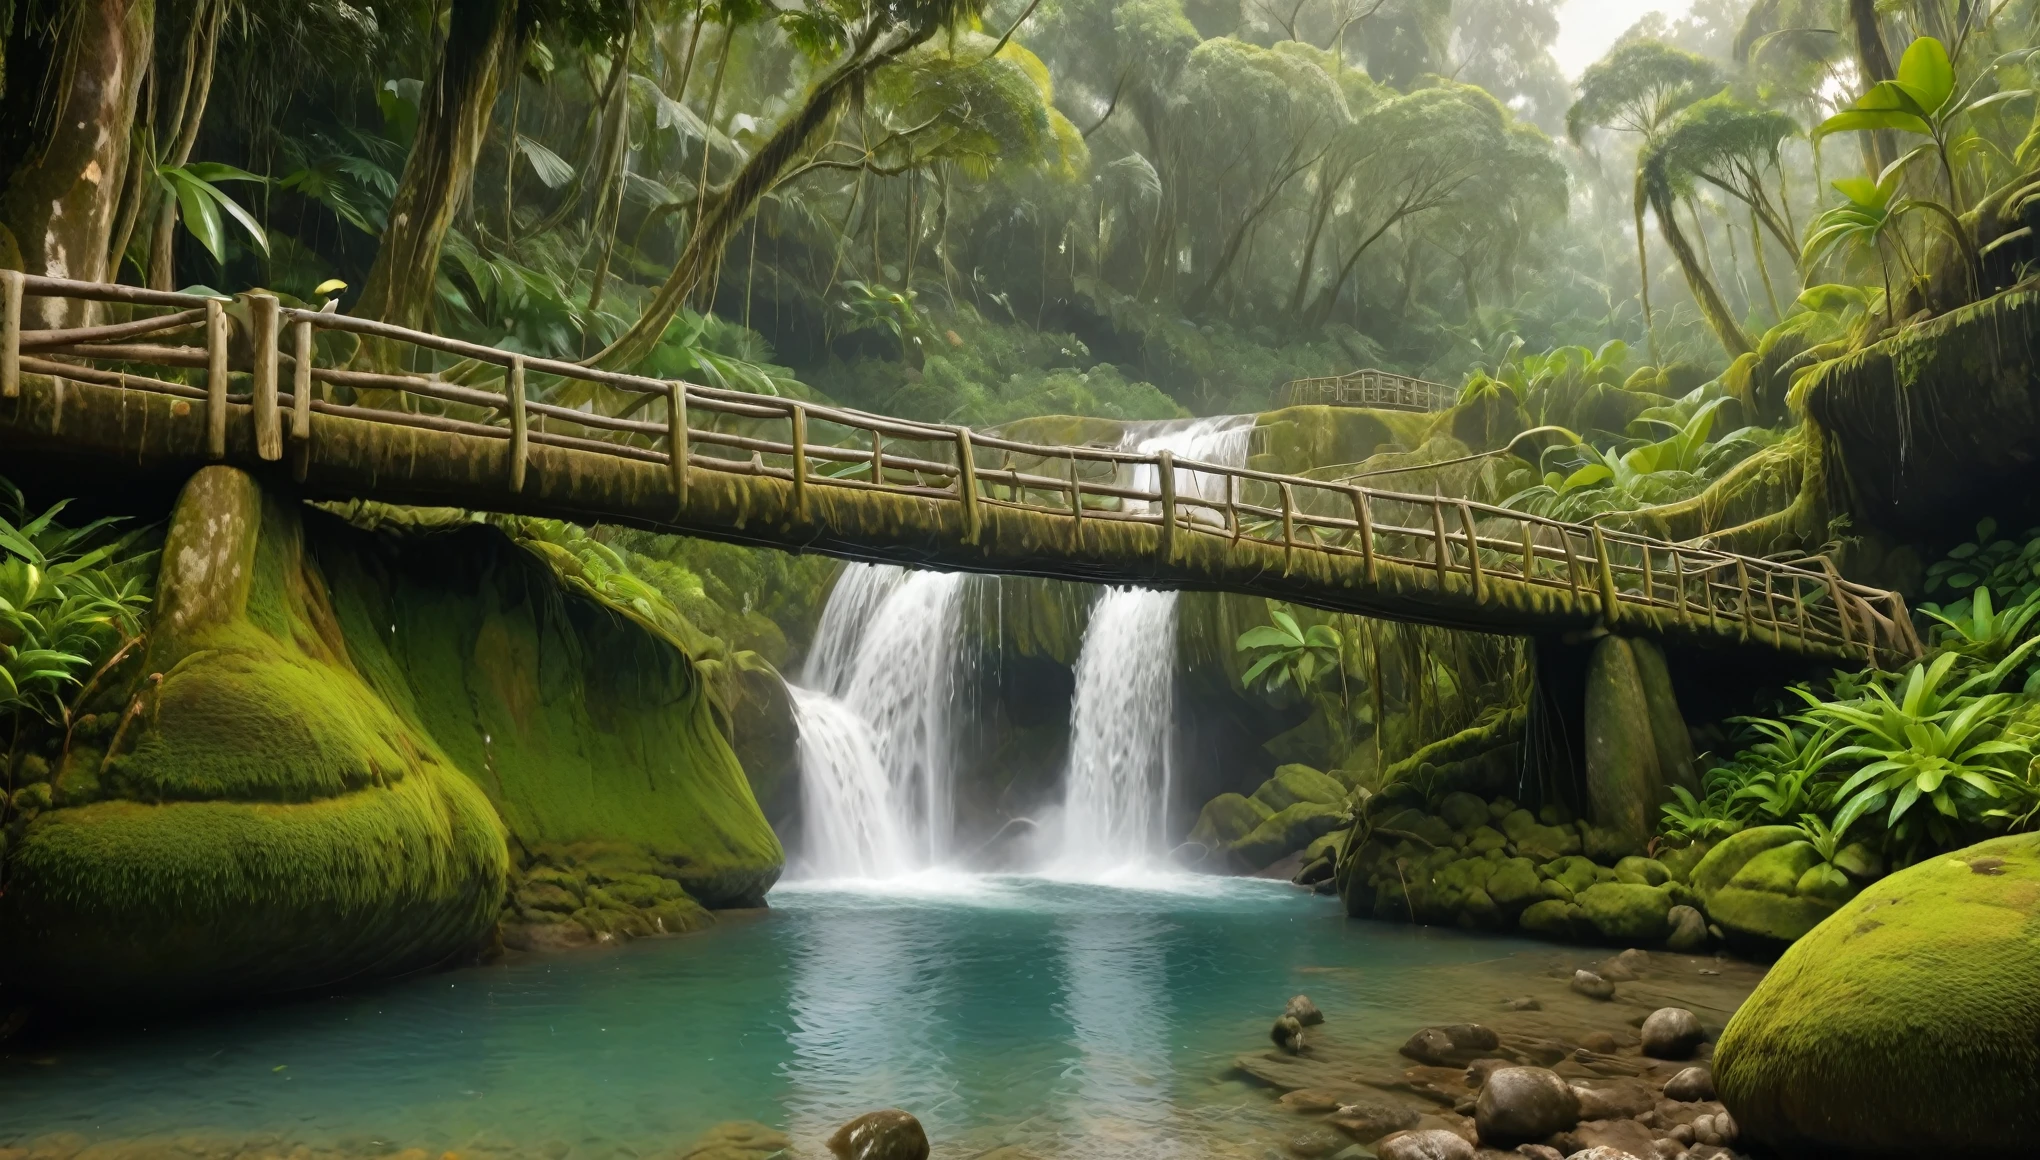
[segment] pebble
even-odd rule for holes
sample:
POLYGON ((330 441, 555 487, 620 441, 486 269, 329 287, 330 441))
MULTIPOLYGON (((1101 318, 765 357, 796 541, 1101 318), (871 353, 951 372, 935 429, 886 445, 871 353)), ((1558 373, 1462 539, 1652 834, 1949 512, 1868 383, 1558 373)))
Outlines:
POLYGON ((1375 1147, 1377 1160, 1475 1160, 1475 1148, 1456 1133, 1440 1129, 1401 1132, 1383 1139, 1375 1147))
POLYGON ((1692 1126, 1696 1143, 1719 1146, 1733 1146, 1740 1132, 1733 1118, 1727 1111, 1701 1115, 1694 1120, 1692 1126))
POLYGON ((1676 953, 1689 954, 1704 950, 1710 939, 1705 918, 1697 908, 1685 905, 1673 906, 1668 912, 1667 919, 1673 930, 1666 940, 1666 948, 1676 953))
POLYGON ((1304 1048, 1303 1024, 1293 1015, 1285 1014, 1275 1020, 1270 1032, 1270 1038, 1275 1045, 1291 1054, 1299 1054, 1304 1048))
POLYGON ((1644 1054, 1653 1058, 1669 1060, 1681 1060, 1689 1058, 1705 1038, 1705 1032, 1696 1016, 1689 1010, 1683 1008, 1668 1007, 1655 1010, 1645 1021, 1642 1028, 1642 1047, 1644 1054))
POLYGON ((1479 1024, 1456 1024, 1422 1028, 1399 1049, 1405 1056, 1431 1066, 1464 1066, 1484 1054, 1496 1050, 1499 1045, 1499 1036, 1491 1029, 1479 1024))
POLYGON ((1289 1000, 1284 1012, 1286 1016, 1294 1018, 1303 1026, 1312 1026, 1324 1023, 1324 1015, 1308 996, 1298 994, 1289 1000))
POLYGON ((1611 1000, 1615 993, 1614 984, 1599 974, 1583 969, 1575 970, 1569 988, 1576 993, 1597 1000, 1611 1000))
POLYGON ((1704 1102, 1717 1098, 1710 1067, 1704 1066, 1693 1066, 1681 1070, 1665 1084, 1664 1093, 1667 1099, 1683 1102, 1704 1102))
POLYGON ((1386 1135, 1415 1127, 1420 1119, 1419 1114, 1408 1107, 1371 1102, 1343 1105, 1326 1121, 1362 1144, 1370 1144, 1386 1135))
POLYGON ((1565 1160, 1564 1155, 1557 1149, 1543 1144, 1527 1144, 1519 1146, 1516 1150, 1518 1154, 1531 1160, 1565 1160))
POLYGON ((1529 997, 1520 997, 1504 1001, 1503 1005, 1505 1009, 1512 1011, 1540 1011, 1544 1008, 1539 1000, 1529 997))
POLYGON ((1307 1129, 1291 1135, 1285 1142, 1285 1147, 1291 1154, 1310 1160, 1316 1160, 1334 1155, 1347 1147, 1349 1142, 1342 1136, 1335 1132, 1323 1129, 1307 1129))
POLYGON ((841 1126, 826 1141, 827 1148, 839 1160, 929 1160, 930 1146, 921 1124, 913 1115, 898 1109, 883 1109, 858 1116, 841 1126))
POLYGON ((1650 964, 1649 953, 1637 948, 1628 948, 1603 963, 1600 973, 1606 978, 1614 982, 1634 981, 1648 972, 1650 964))
POLYGON ((1566 1080, 1546 1068, 1504 1067, 1490 1073, 1474 1105, 1476 1125, 1482 1142, 1504 1146, 1533 1142, 1573 1127, 1578 1121, 1581 1100, 1566 1080))

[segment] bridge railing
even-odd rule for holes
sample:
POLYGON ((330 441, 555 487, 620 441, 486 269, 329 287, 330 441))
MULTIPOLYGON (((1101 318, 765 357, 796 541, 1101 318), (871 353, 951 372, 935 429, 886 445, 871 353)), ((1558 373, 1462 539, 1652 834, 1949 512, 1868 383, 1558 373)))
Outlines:
POLYGON ((1292 380, 1282 387, 1281 399, 1284 406, 1327 405, 1427 412, 1446 410, 1457 402, 1458 390, 1450 386, 1392 372, 1369 368, 1343 375, 1292 380))
POLYGON ((1286 570, 1302 553, 1345 558, 1371 583, 1389 566, 1432 576, 1441 591, 1466 590, 1479 602, 1507 587, 1551 590, 1596 607, 1611 626, 1647 610, 1789 648, 1859 656, 1875 664, 1909 659, 1921 651, 1900 597, 1844 580, 1823 557, 1811 567, 1679 544, 1443 496, 1398 492, 1115 448, 1043 445, 810 402, 605 371, 325 312, 288 307, 261 293, 230 300, 0 272, 0 398, 16 395, 23 372, 160 394, 204 408, 209 454, 224 459, 230 423, 252 423, 257 456, 280 461, 288 443, 310 455, 315 413, 506 441, 506 488, 522 491, 533 443, 664 465, 679 506, 702 471, 785 480, 800 511, 817 488, 868 491, 962 506, 966 538, 975 542, 989 509, 1014 509, 1064 519, 1074 548, 1092 524, 1133 523, 1159 527, 1159 558, 1171 561, 1191 538, 1279 547, 1286 570), (97 302, 129 316, 119 322, 60 329, 23 329, 24 305, 35 298, 97 302), (553 400, 608 390, 616 415, 553 400))

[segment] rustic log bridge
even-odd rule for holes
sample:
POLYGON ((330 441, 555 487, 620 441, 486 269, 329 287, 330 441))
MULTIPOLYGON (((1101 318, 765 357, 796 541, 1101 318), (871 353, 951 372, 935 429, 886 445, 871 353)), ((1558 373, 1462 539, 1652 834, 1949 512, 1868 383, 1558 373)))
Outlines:
POLYGON ((0 281, 0 451, 102 459, 165 473, 221 462, 285 478, 310 498, 362 498, 607 522, 853 559, 1164 588, 1236 591, 1336 611, 1495 633, 1539 635, 1609 631, 1682 643, 1753 649, 1822 661, 1898 665, 1921 652, 1900 596, 1843 580, 1825 560, 1810 568, 1576 524, 1448 497, 1410 494, 1112 448, 1043 445, 808 402, 598 370, 244 295, 242 302, 14 274, 0 281), (22 331, 18 321, 23 298, 73 298, 168 313, 65 331, 22 331), (319 331, 374 339, 407 369, 316 366, 319 331), (631 419, 544 402, 547 384, 573 381, 640 398, 631 419), (168 345, 166 336, 192 330, 204 345, 168 345))

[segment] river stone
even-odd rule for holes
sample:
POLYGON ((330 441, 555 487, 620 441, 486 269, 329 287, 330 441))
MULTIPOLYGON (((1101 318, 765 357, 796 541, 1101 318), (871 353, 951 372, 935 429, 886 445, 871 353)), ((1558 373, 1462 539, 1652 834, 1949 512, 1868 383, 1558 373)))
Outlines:
POLYGON ((1642 1156, 1637 1155, 1619 1148, 1602 1145, 1578 1150, 1565 1158, 1565 1160, 1649 1160, 1657 1155, 1654 1149, 1642 1156))
POLYGON ((1800 827, 1781 825, 1749 828, 1730 836, 1711 848, 1692 869, 1689 883, 1711 916, 1714 896, 1755 856, 1769 849, 1804 840, 1800 827))
POLYGON ((1541 898, 1541 881, 1534 865, 1529 859, 1518 857, 1506 859, 1495 866, 1488 879, 1486 891, 1497 905, 1512 913, 1519 912, 1541 898))
POLYGON ((1697 1065, 1681 1070, 1666 1083, 1664 1090, 1665 1098, 1680 1102, 1694 1103, 1710 1101, 1716 1099, 1716 1092, 1711 1071, 1706 1065, 1697 1065))
POLYGON ((1669 891, 1662 887, 1616 883, 1599 883, 1579 893, 1576 899, 1586 918, 1600 935, 1608 939, 1624 941, 1659 942, 1670 933, 1668 914, 1673 902, 1669 891))
POLYGON ((1456 1024, 1422 1028, 1399 1049, 1403 1055, 1431 1066, 1462 1067, 1499 1047, 1499 1036, 1490 1028, 1477 1024, 1456 1024))
MULTIPOLYGON (((678 1152, 679 1160, 766 1160, 785 1155, 793 1144, 786 1135, 765 1125, 751 1121, 729 1121, 717 1125, 678 1152)), ((568 1148, 563 1141, 555 1141, 562 1149, 563 1156, 568 1148)))
POLYGON ((1594 643, 1587 666, 1585 700, 1585 773, 1587 796, 1593 824, 1618 834, 1639 850, 1655 835, 1659 804, 1667 797, 1643 681, 1629 640, 1608 634, 1594 643))
POLYGON ((1293 1155, 1312 1160, 1330 1156, 1350 1146, 1348 1140, 1336 1132, 1325 1128, 1308 1128, 1290 1134, 1284 1141, 1285 1148, 1293 1155))
POLYGON ((1304 1048, 1303 1027, 1301 1021, 1292 1015, 1285 1014, 1275 1020, 1270 1032, 1270 1038, 1277 1047, 1292 1054, 1299 1054, 1304 1048))
POLYGON ((1217 796, 1205 804, 1186 841, 1204 847, 1207 854, 1216 853, 1249 834, 1264 821, 1273 816, 1274 811, 1262 803, 1235 793, 1225 793, 1217 796))
POLYGON ((1487 803, 1475 795, 1461 791, 1446 794, 1438 803, 1438 813, 1454 830, 1468 832, 1487 823, 1489 819, 1487 803))
POLYGON ((885 1109, 863 1114, 842 1125, 826 1141, 827 1148, 839 1160, 927 1160, 930 1153, 929 1142, 919 1121, 909 1113, 898 1109, 885 1109))
POLYGON ((1576 993, 1592 999, 1609 1000, 1613 998, 1615 993, 1614 985, 1596 973, 1583 969, 1575 970, 1569 988, 1576 993))
POLYGON ((1705 1038, 1705 1032, 1696 1016, 1688 1009, 1667 1007, 1658 1009, 1645 1019, 1641 1032, 1643 1054, 1653 1058, 1669 1060, 1682 1060, 1690 1057, 1705 1038))
POLYGON ((1688 728, 1679 707, 1667 663, 1660 646, 1648 639, 1631 638, 1629 645, 1641 682, 1641 690, 1649 712, 1649 722, 1659 770, 1665 786, 1681 786, 1697 794, 1702 790, 1696 770, 1695 753, 1688 728))
POLYGON ((1650 958, 1648 952, 1636 947, 1630 947, 1603 962, 1597 972, 1612 982, 1628 982, 1644 977, 1650 970, 1650 958))
POLYGON ((1655 859, 1632 855, 1619 860, 1614 867, 1618 882, 1649 886, 1661 886, 1672 880, 1670 870, 1662 863, 1655 859))
POLYGON ((1671 930, 1665 941, 1666 948, 1677 953, 1690 954, 1704 950, 1709 940, 1706 919, 1698 910, 1690 906, 1681 905, 1670 908, 1666 916, 1671 930))
POLYGON ((1476 1153, 1473 1146, 1455 1133, 1441 1129, 1400 1132, 1381 1139, 1375 1146, 1376 1160, 1475 1160, 1476 1153))
POLYGON ((1800 840, 1766 849, 1751 857, 1724 886, 1717 890, 1707 904, 1710 917, 1722 927, 1731 941, 1763 948, 1780 947, 1798 939, 1835 911, 1853 890, 1853 885, 1842 890, 1838 896, 1809 896, 1799 891, 1799 884, 1823 861, 1811 843, 1800 840))
POLYGON ((1299 994, 1291 998, 1286 1005, 1285 1015, 1295 1018, 1301 1026, 1309 1026, 1321 1024, 1325 1021, 1321 1011, 1308 996, 1299 994))
POLYGON ((1326 1121, 1360 1143, 1369 1144, 1392 1132, 1405 1131, 1414 1127, 1421 1118, 1418 1112, 1408 1107, 1370 1101, 1363 1101, 1341 1105, 1326 1121))
POLYGON ((1581 1100, 1565 1080, 1549 1069, 1529 1067, 1503 1067, 1492 1072, 1482 1086, 1475 1104, 1475 1118, 1481 1142, 1493 1146, 1508 1146, 1536 1141, 1572 1127, 1578 1120, 1581 1100))
POLYGON ((1656 1135, 1649 1129, 1631 1118, 1582 1122, 1566 1134, 1576 1149, 1590 1151, 1604 1148, 1618 1155, 1624 1154, 1646 1160, 1654 1160, 1656 1135))
POLYGON ((1634 1118, 1654 1110, 1658 1097, 1651 1086, 1636 1078, 1593 1079, 1591 1086, 1575 1085, 1573 1090, 1579 1099, 1579 1120, 1607 1120, 1634 1118))
POLYGON ((1572 937, 1587 925, 1583 912, 1576 904, 1556 899, 1547 899, 1530 905, 1519 917, 1519 924, 1525 931, 1561 939, 1572 937))
POLYGON ((2040 835, 2022 833, 1930 858, 1876 882, 1786 951, 1723 1030, 1711 1063, 1715 1085, 1747 1137, 1785 1155, 1821 1152, 1932 1156, 2029 1155, 2040 1131, 2040 968, 2040 835))

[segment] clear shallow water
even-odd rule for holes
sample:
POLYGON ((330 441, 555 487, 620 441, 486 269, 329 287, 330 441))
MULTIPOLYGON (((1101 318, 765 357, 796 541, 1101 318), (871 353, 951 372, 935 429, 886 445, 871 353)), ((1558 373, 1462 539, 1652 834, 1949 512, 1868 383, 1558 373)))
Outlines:
POLYGON ((1167 876, 1108 885, 934 873, 880 884, 789 884, 772 893, 772 912, 727 920, 705 934, 423 976, 363 993, 143 1028, 0 1060, 0 1146, 67 1131, 98 1140, 162 1136, 255 1137, 370 1153, 396 1148, 526 1154, 587 1160, 665 1155, 719 1121, 753 1119, 790 1132, 803 1155, 824 1156, 818 1140, 851 1115, 889 1104, 922 1118, 940 1156, 971 1156, 1008 1142, 1048 1157, 1265 1155, 1279 1116, 1265 1093, 1226 1075, 1232 1056, 1262 1046, 1268 1022, 1291 993, 1307 991, 1343 1026, 1379 1025, 1398 1039, 1440 1005, 1460 1010, 1493 997, 1440 994, 1439 968, 1498 959, 1532 944, 1343 919, 1335 902, 1268 881, 1167 876))

